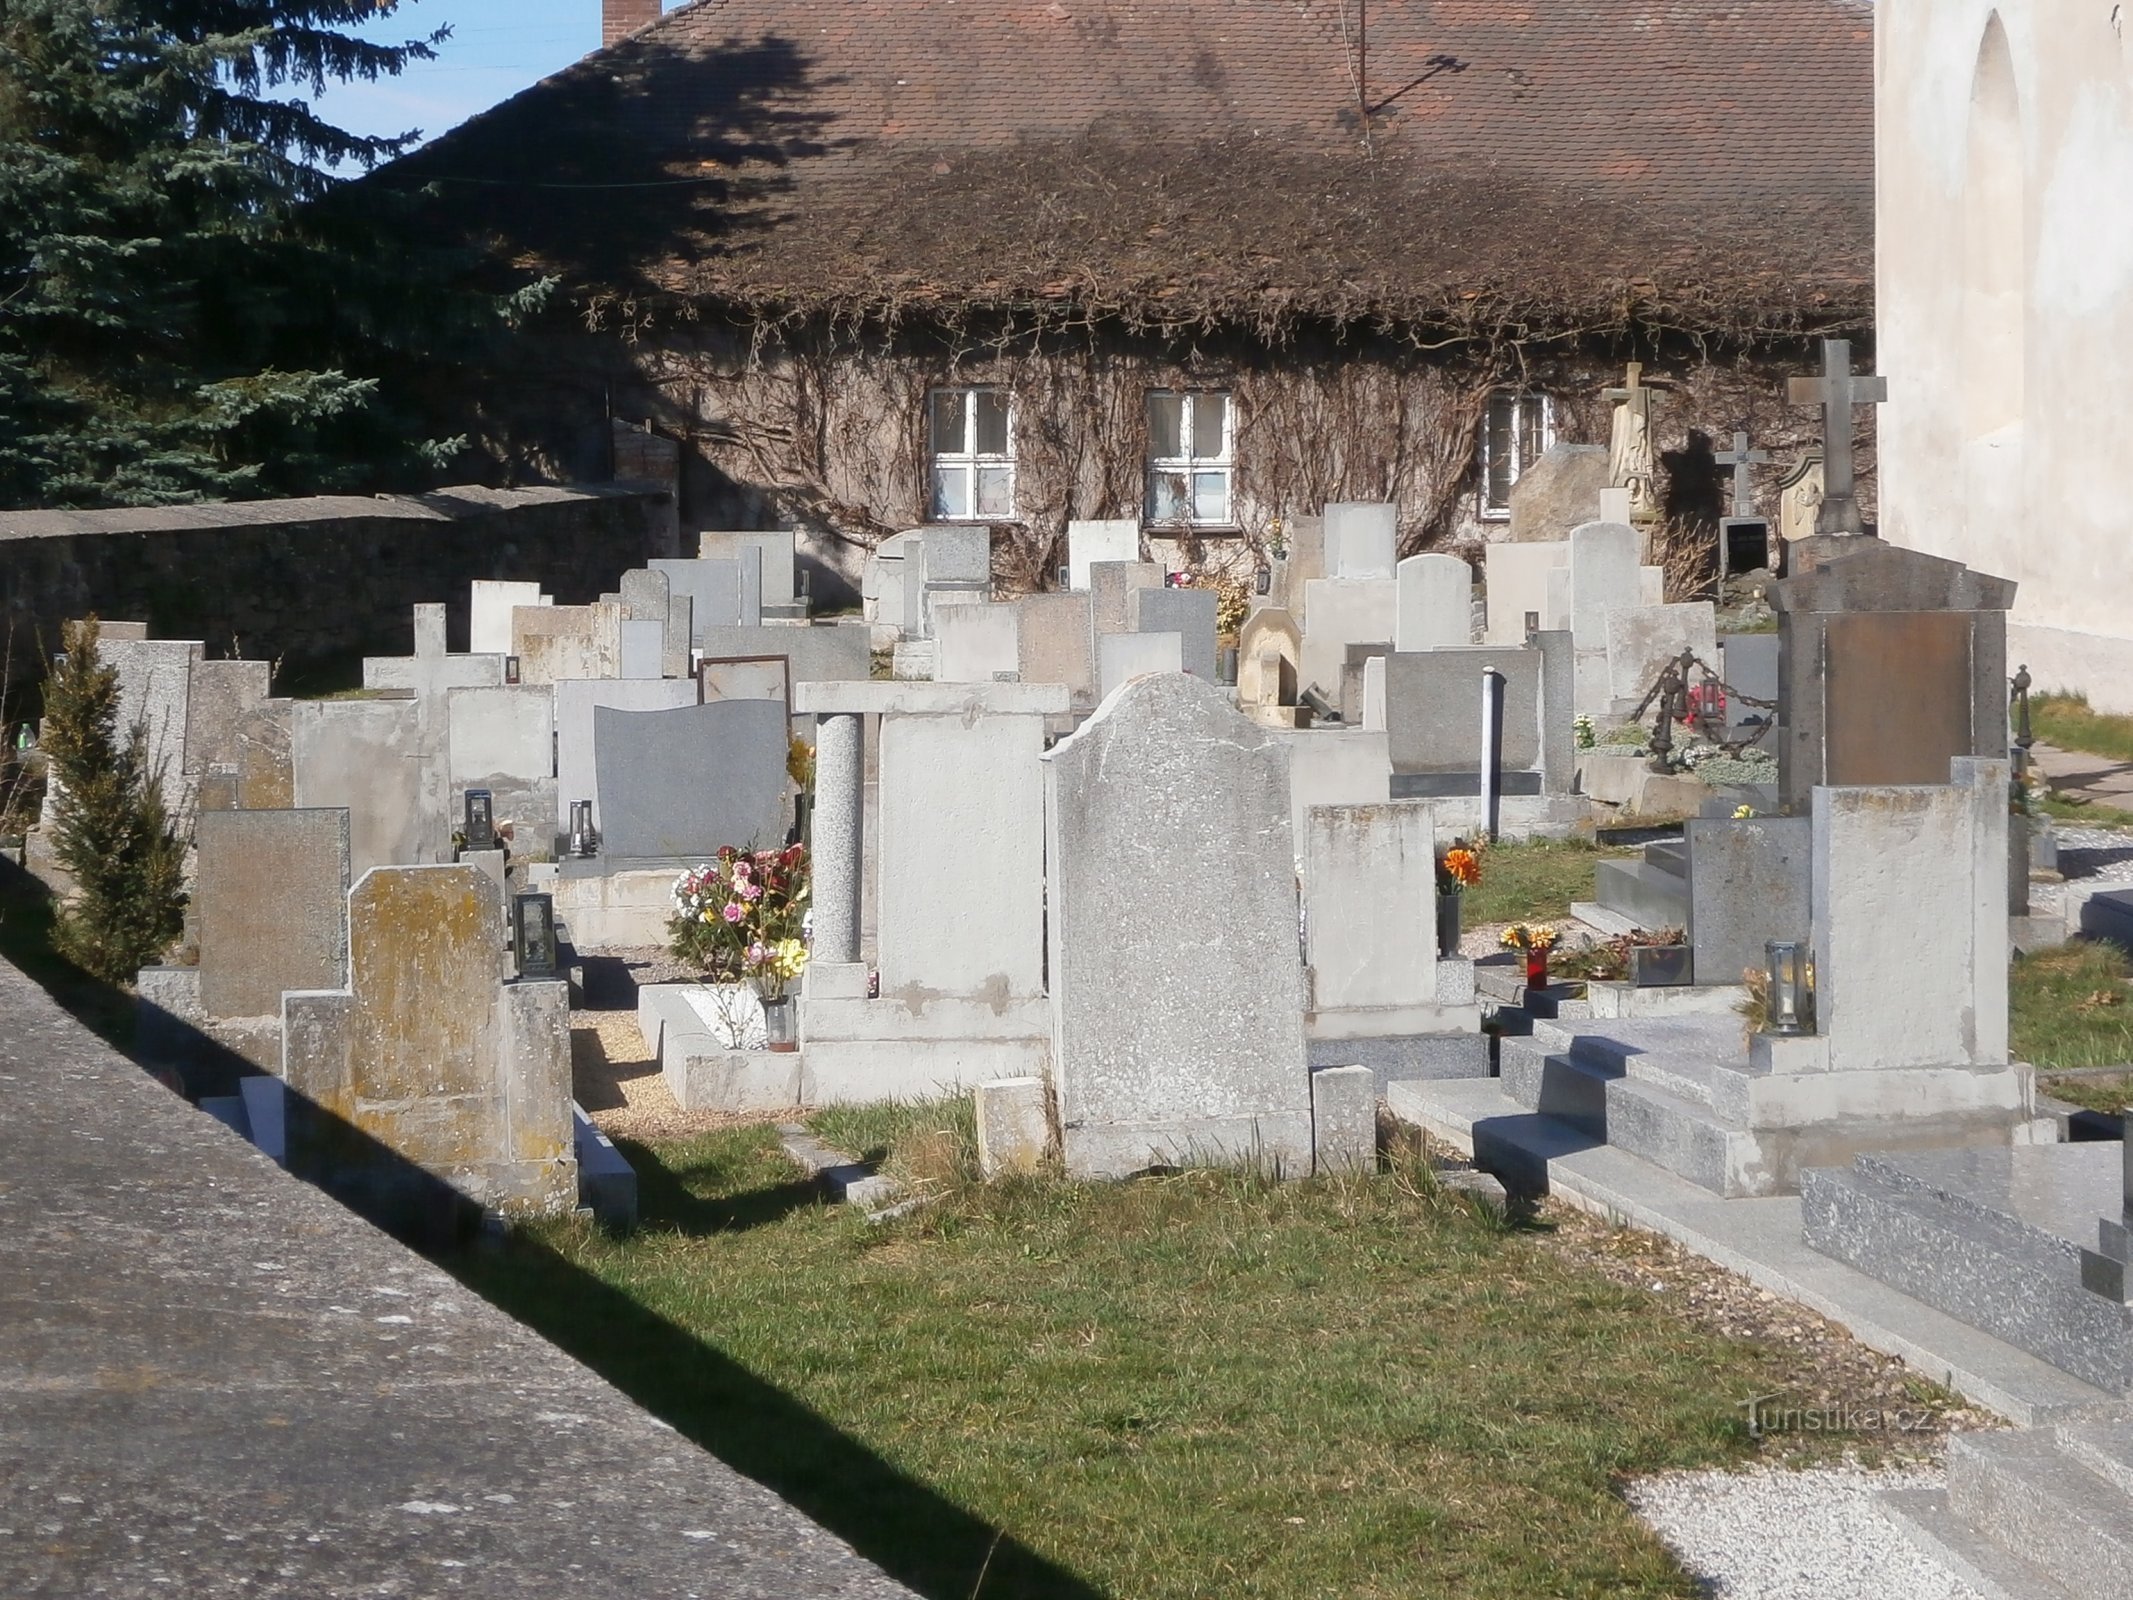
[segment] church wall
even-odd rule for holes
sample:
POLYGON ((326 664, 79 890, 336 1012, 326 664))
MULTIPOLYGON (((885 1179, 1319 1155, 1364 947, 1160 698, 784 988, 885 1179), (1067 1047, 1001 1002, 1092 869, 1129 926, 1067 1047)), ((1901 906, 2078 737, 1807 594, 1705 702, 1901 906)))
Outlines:
POLYGON ((2133 47, 2124 9, 2039 0, 1882 0, 1877 7, 1877 296, 1880 366, 1891 386, 1882 418, 1884 532, 1894 540, 2015 579, 2020 586, 2010 622, 2010 663, 2027 663, 2041 687, 2084 689, 2100 708, 2133 712, 2133 453, 2124 442, 2124 390, 2133 358, 2133 47))

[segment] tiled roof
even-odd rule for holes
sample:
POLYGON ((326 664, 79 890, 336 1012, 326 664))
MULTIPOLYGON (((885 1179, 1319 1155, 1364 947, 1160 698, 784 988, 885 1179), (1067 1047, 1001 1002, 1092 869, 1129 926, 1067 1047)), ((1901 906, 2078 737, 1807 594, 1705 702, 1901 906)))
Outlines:
POLYGON ((1360 0, 700 0, 474 120, 396 169, 441 180, 455 216, 495 231, 522 260, 554 266, 579 283, 694 290, 757 305, 875 310, 926 304, 1075 307, 1175 322, 1297 316, 1396 321, 1463 314, 1587 320, 1636 302, 1716 328, 1858 318, 1870 303, 1872 226, 1872 11, 1863 0, 1372 0, 1363 39, 1360 0))

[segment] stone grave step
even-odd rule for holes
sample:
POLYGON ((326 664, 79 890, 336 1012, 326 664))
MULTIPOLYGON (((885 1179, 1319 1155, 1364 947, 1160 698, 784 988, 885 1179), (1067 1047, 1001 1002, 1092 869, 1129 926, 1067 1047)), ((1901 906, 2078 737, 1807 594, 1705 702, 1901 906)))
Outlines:
POLYGON ((2052 1429, 1955 1434, 1949 1440, 1947 1503, 1951 1514, 2079 1600, 2133 1600, 2133 1505, 2124 1492, 2066 1453, 2052 1429))
POLYGON ((2074 1420, 2057 1424, 2055 1431, 2061 1447, 2068 1455, 2129 1498, 2133 1498, 2133 1417, 2118 1414, 2091 1420, 2074 1420))
POLYGON ((2075 1594, 1979 1531, 1955 1513, 1944 1490, 1900 1490, 1878 1495, 1876 1505, 1918 1553, 1975 1591, 1980 1600, 2076 1600, 2075 1594))
MULTIPOLYGON (((2133 1364, 2133 1322, 2124 1306, 2085 1290, 2072 1241, 2006 1212, 1994 1211, 1978 1192, 1965 1192, 1954 1174, 1961 1164, 1940 1158, 1970 1155, 2007 1157, 2006 1150, 1863 1157, 1848 1168, 1808 1168, 1801 1175, 1804 1238, 1810 1247, 2111 1393, 2123 1393, 2133 1364)), ((2117 1164, 2117 1146, 2036 1146, 2057 1153, 2103 1151, 2117 1164)))
POLYGON ((251 1140, 251 1131, 245 1101, 241 1095, 203 1097, 198 1103, 198 1109, 226 1126, 243 1139, 251 1140))
POLYGON ((280 1078, 258 1074, 240 1080, 239 1087, 247 1116, 248 1136, 256 1147, 278 1164, 286 1165, 285 1106, 286 1087, 280 1078))
POLYGON ((1644 862, 1673 877, 1685 880, 1689 869, 1688 845, 1685 839, 1669 839, 1650 842, 1643 849, 1644 862))
POLYGON ((1728 1126, 1707 1105, 1631 1077, 1611 1081, 1606 1092, 1606 1133, 1608 1145, 1645 1160, 1720 1196, 1736 1192, 1733 1175, 1754 1165, 1755 1143, 1748 1131, 1728 1126))
POLYGON ((1596 898, 1600 907, 1632 921, 1639 929, 1654 930, 1685 927, 1688 911, 1688 892, 1685 880, 1641 860, 1601 860, 1596 867, 1596 898))

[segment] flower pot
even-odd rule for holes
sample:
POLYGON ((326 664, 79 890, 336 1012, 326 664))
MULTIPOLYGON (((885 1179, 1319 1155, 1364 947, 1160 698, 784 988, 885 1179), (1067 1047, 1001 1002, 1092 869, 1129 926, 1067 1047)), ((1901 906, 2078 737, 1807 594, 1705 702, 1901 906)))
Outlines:
POLYGON ((1528 989, 1543 990, 1549 986, 1549 951, 1544 948, 1529 948, 1524 952, 1525 966, 1525 984, 1528 989))
POLYGON ((814 796, 812 792, 803 790, 796 794, 794 801, 795 826, 788 843, 797 843, 811 848, 811 823, 814 796))
POLYGON ((768 1051, 779 1053, 794 1053, 799 1049, 797 1026, 797 999, 792 995, 764 999, 763 1007, 768 1051))
POLYGON ((1441 960, 1457 957, 1460 952, 1462 925, 1463 889, 1456 889, 1440 890, 1437 897, 1436 920, 1438 955, 1441 960))

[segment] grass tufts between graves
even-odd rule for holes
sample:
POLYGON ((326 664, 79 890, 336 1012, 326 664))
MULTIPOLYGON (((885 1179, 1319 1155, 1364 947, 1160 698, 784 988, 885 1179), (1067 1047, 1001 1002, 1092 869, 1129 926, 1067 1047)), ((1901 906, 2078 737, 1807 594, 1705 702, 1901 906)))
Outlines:
POLYGON ((1797 1371, 1785 1351, 1703 1329, 1642 1283, 1618 1283, 1552 1249, 1545 1232, 1483 1216, 1405 1153, 1376 1176, 1283 1183, 1249 1172, 1186 1170, 1115 1184, 1077 1184, 1052 1175, 975 1184, 967 1112, 941 1105, 842 1109, 813 1119, 819 1137, 922 1176, 932 1203, 893 1222, 871 1224, 798 1186, 770 1128, 733 1128, 627 1152, 641 1174, 643 1227, 623 1239, 575 1222, 539 1226, 451 1264, 470 1285, 588 1363, 683 1433, 787 1498, 927 1597, 1364 1597, 1693 1596, 1698 1590, 1618 1497, 1625 1476, 1741 1460, 1753 1453, 1742 1402, 1786 1389, 1797 1371))
POLYGON ((1482 882, 1464 893, 1463 918, 1470 926, 1517 920, 1553 920, 1568 917, 1571 903, 1596 899, 1596 865, 1602 858, 1622 853, 1604 849, 1587 839, 1534 839, 1527 841, 1506 841, 1487 848, 1482 855, 1482 882))
POLYGON ((2032 729, 2038 739, 2062 749, 2121 762, 2133 762, 2133 716, 2096 712, 2083 694, 2050 693, 2033 696, 2030 703, 2032 729))
MULTIPOLYGON (((2016 958, 2010 973, 2010 1025, 2012 1054, 2042 1070, 2087 1068, 2133 1061, 2133 959, 2113 944, 2077 940, 2061 947, 2016 958)), ((2049 1091, 2070 1099, 2060 1088, 2049 1091)))

